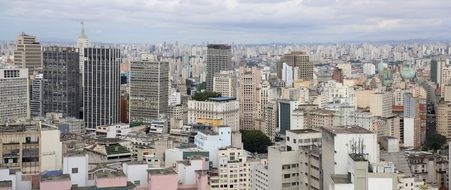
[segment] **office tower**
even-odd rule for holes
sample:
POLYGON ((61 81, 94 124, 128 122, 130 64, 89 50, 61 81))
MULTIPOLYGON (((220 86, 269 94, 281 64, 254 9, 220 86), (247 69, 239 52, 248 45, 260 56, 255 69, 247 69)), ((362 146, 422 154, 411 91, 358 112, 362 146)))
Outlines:
POLYGON ((38 42, 36 42, 36 38, 33 36, 27 35, 23 33, 17 37, 16 40, 16 50, 14 54, 14 60, 15 64, 19 66, 21 68, 26 68, 28 69, 28 73, 29 75, 33 75, 36 68, 42 68, 42 59, 41 44, 38 42))
POLYGON ((292 52, 284 55, 282 61, 283 59, 283 63, 285 63, 293 67, 293 79, 294 81, 299 80, 312 80, 313 78, 313 65, 314 64, 309 61, 309 56, 307 52, 301 51, 294 51, 292 52))
POLYGON ((277 108, 278 114, 278 130, 277 130, 279 134, 284 135, 287 130, 290 130, 291 124, 291 119, 293 111, 295 110, 297 106, 296 101, 284 100, 280 100, 277 102, 278 106, 278 110, 277 108))
POLYGON ((237 83, 237 78, 235 75, 234 71, 224 71, 226 70, 218 72, 214 75, 213 84, 213 91, 221 93, 222 96, 231 97, 237 97, 236 91, 237 83))
POLYGON ((258 68, 254 67, 252 68, 248 68, 240 67, 240 130, 260 130, 255 128, 255 119, 258 119, 260 116, 260 90, 261 76, 261 72, 258 68))
POLYGON ((118 49, 100 47, 102 48, 85 48, 84 51, 85 58, 84 65, 84 83, 85 85, 83 91, 83 116, 85 123, 86 130, 95 130, 96 126, 103 125, 108 125, 116 123, 119 121, 120 109, 120 50, 118 49))
POLYGON ((130 121, 138 121, 148 123, 155 119, 159 119, 163 115, 167 116, 168 112, 169 74, 169 62, 163 62, 137 61, 131 63, 130 78, 130 90, 129 107, 130 121))
POLYGON ((358 126, 339 126, 337 127, 324 127, 322 131, 322 155, 323 181, 323 187, 327 187, 334 182, 332 182, 331 175, 338 174, 348 174, 348 169, 350 167, 348 160, 348 155, 351 153, 357 153, 365 155, 369 163, 379 162, 379 147, 377 141, 377 135, 368 130, 358 126))
POLYGON ((207 47, 207 63, 206 67, 207 71, 206 82, 206 88, 209 92, 213 90, 213 81, 214 75, 222 70, 233 70, 232 63, 231 45, 219 44, 209 44, 207 47))
POLYGON ((29 95, 30 97, 29 88, 28 69, 24 68, 20 69, 8 68, 0 68, 0 123, 13 122, 19 120, 28 119, 30 118, 29 95))
POLYGON ((436 60, 431 60, 430 65, 430 79, 431 81, 436 83, 439 84, 441 83, 442 69, 442 64, 436 60))
POLYGON ((31 89, 31 99, 30 104, 31 116, 44 116, 43 109, 44 86, 44 81, 43 74, 36 74, 31 78, 32 82, 31 89))
POLYGON ((404 146, 409 147, 413 147, 414 145, 414 135, 416 107, 416 102, 411 93, 404 93, 403 97, 404 103, 404 119, 403 132, 404 136, 403 141, 404 146))
POLYGON ((293 78, 293 67, 288 65, 285 63, 283 63, 282 70, 282 76, 281 80, 285 82, 285 86, 288 87, 292 87, 293 81, 294 83, 293 78))
POLYGON ((79 109, 80 105, 79 98, 80 81, 79 60, 78 48, 49 46, 43 49, 43 59, 44 65, 43 74, 45 82, 44 83, 44 88, 43 109, 44 114, 50 112, 62 113, 64 117, 79 117, 79 109))

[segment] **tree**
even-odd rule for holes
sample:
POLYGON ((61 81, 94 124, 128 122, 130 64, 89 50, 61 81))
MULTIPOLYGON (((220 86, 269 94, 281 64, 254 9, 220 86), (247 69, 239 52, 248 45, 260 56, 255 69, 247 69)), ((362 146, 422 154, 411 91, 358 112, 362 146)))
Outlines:
POLYGON ((203 92, 199 92, 195 93, 192 97, 193 100, 200 101, 205 101, 209 99, 209 98, 220 97, 221 95, 221 93, 212 91, 205 91, 203 92))
POLYGON ((197 91, 205 90, 206 88, 206 82, 203 82, 197 85, 197 91))
POLYGON ((444 144, 445 144, 447 140, 446 137, 437 133, 435 133, 433 134, 427 135, 426 139, 425 146, 428 150, 433 150, 435 151, 441 149, 444 144))
POLYGON ((272 145, 271 141, 265 134, 258 130, 247 130, 245 131, 241 131, 242 135, 242 141, 244 145, 244 149, 250 152, 255 153, 255 152, 260 153, 267 153, 268 149, 268 146, 272 145))

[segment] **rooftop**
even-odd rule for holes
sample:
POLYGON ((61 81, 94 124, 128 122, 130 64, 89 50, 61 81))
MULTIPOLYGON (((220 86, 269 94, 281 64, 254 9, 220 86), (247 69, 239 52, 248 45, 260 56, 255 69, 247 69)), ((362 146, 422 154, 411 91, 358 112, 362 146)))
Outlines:
POLYGON ((222 97, 212 97, 207 99, 210 101, 221 102, 225 102, 235 100, 237 99, 233 97, 220 96, 222 97))
POLYGON ((99 171, 95 172, 95 176, 98 178, 108 178, 121 177, 125 177, 125 174, 120 170, 113 170, 115 171, 107 170, 101 170, 103 171, 99 171))
POLYGON ((230 49, 231 47, 230 45, 224 44, 208 44, 207 46, 208 48, 221 49, 230 49))
POLYGON ((289 131, 297 134, 301 134, 314 133, 320 133, 319 131, 311 129, 296 129, 294 130, 289 130, 289 131))
POLYGON ((326 127, 324 127, 324 131, 325 130, 331 133, 336 134, 373 134, 372 132, 368 130, 357 125, 348 125, 346 126, 326 127))
POLYGON ((162 169, 149 169, 148 172, 150 175, 167 175, 178 174, 171 168, 164 168, 162 169))

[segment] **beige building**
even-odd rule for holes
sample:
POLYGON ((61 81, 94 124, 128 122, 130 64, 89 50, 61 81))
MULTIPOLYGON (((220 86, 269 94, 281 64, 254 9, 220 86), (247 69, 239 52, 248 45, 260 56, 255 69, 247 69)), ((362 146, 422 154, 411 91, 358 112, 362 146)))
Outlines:
POLYGON ((29 88, 28 69, 0 68, 0 123, 13 122, 19 120, 30 119, 30 97, 29 88))
POLYGON ((261 73, 259 69, 255 67, 249 68, 240 67, 240 107, 239 105, 240 111, 240 129, 245 130, 255 130, 255 119, 258 119, 260 116, 260 93, 261 73))
POLYGON ((233 132, 239 131, 239 121, 240 116, 239 111, 239 102, 235 98, 225 97, 220 97, 216 98, 211 98, 206 101, 202 101, 190 100, 188 102, 188 124, 196 124, 200 120, 210 119, 217 120, 222 120, 222 124, 231 127, 233 132))
POLYGON ((370 111, 372 115, 372 116, 376 116, 387 117, 392 115, 393 98, 393 94, 390 92, 378 92, 371 94, 370 105, 370 111))
POLYGON ((451 122, 451 103, 444 101, 440 101, 442 102, 439 102, 436 113, 436 129, 437 133, 442 135, 446 137, 448 140, 451 139, 451 126, 450 128, 451 122))
POLYGON ((25 175, 36 175, 43 171, 60 170, 62 169, 62 144, 60 141, 60 132, 58 129, 48 126, 41 125, 40 123, 19 123, 21 124, 0 125, 0 167, 8 167, 8 168, 20 171, 25 175))
POLYGON ((362 108, 369 108, 370 106, 371 94, 374 92, 371 90, 358 90, 360 91, 356 91, 356 95, 357 107, 362 108))
POLYGON ((250 169, 250 163, 247 162, 247 156, 246 152, 242 149, 237 148, 233 147, 227 147, 225 148, 219 149, 218 155, 219 161, 219 166, 217 172, 211 173, 209 181, 209 185, 212 190, 218 189, 223 190, 250 189, 251 178, 250 169))
POLYGON ((40 43, 36 41, 36 37, 34 36, 27 35, 23 33, 17 37, 16 40, 16 50, 14 53, 14 60, 15 64, 21 68, 27 68, 28 70, 28 74, 32 76, 36 68, 42 68, 43 64, 42 58, 41 45, 40 43))
POLYGON ((213 80, 213 91, 221 93, 222 96, 231 97, 237 97, 236 91, 237 83, 237 78, 235 75, 234 71, 219 71, 221 72, 215 74, 213 80))

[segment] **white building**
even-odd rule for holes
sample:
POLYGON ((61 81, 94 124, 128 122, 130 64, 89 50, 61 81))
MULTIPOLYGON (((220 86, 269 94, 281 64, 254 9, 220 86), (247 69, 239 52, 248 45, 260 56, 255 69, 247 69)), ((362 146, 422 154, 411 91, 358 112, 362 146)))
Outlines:
POLYGON ((286 133, 286 143, 288 151, 293 150, 299 150, 301 146, 302 147, 315 145, 316 146, 320 146, 321 144, 321 136, 322 136, 321 132, 311 129, 298 129, 296 130, 288 130, 286 133))
POLYGON ((336 66, 341 69, 342 69, 343 75, 346 77, 351 77, 352 75, 352 65, 349 63, 341 63, 336 66))
POLYGON ((260 162, 254 163, 256 162, 250 164, 251 180, 250 189, 253 190, 269 190, 268 162, 267 159, 261 159, 260 162))
POLYGON ((190 158, 183 161, 178 161, 177 164, 177 168, 176 166, 178 176, 179 184, 179 185, 186 186, 195 186, 196 184, 197 177, 195 171, 198 170, 208 170, 209 168, 208 162, 205 157, 192 157, 194 158, 190 158))
POLYGON ((188 124, 197 124, 198 119, 223 119, 223 124, 231 127, 233 131, 239 131, 239 102, 235 98, 227 97, 219 97, 217 98, 211 98, 207 101, 203 101, 189 100, 188 103, 188 124))
POLYGON ((290 87, 292 86, 293 82, 294 73, 293 72, 293 67, 288 65, 289 64, 283 63, 282 72, 282 80, 285 82, 285 86, 290 87))
POLYGON ((363 73, 367 75, 374 75, 376 71, 376 68, 374 64, 370 63, 365 63, 363 66, 363 73))
POLYGON ((173 106, 176 105, 180 105, 181 103, 181 92, 173 91, 169 96, 168 103, 171 107, 172 104, 173 106))
POLYGON ((299 166, 299 151, 289 151, 283 146, 269 146, 268 149, 268 172, 269 186, 269 190, 277 189, 278 190, 299 189, 299 171, 300 173, 299 166))
POLYGON ((148 170, 149 168, 147 163, 143 163, 137 162, 139 163, 123 163, 122 166, 122 170, 127 177, 127 181, 129 181, 133 183, 133 184, 137 186, 137 189, 142 189, 147 188, 148 184, 148 170))
POLYGON ((218 152, 220 148, 222 148, 230 146, 232 142, 231 135, 232 137, 232 131, 230 127, 226 126, 220 126, 213 130, 215 130, 216 131, 211 130, 207 130, 199 131, 194 140, 195 145, 199 148, 209 151, 209 158, 213 165, 213 167, 218 167, 219 163, 218 156, 218 152))
POLYGON ((71 179, 71 183, 72 185, 76 185, 79 187, 84 187, 89 185, 88 180, 88 173, 89 169, 88 165, 89 159, 88 155, 78 154, 71 154, 69 155, 64 157, 63 160, 63 174, 69 174, 71 179))
POLYGON ((344 85, 335 81, 331 80, 329 81, 323 86, 323 90, 318 98, 315 103, 319 105, 321 109, 325 104, 330 103, 334 103, 347 104, 356 108, 357 108, 357 103, 356 94, 354 88, 351 86, 344 85))
POLYGON ((367 159, 371 164, 379 161, 379 148, 377 140, 377 135, 368 130, 358 126, 341 126, 339 127, 324 127, 322 137, 322 157, 323 179, 323 187, 328 187, 332 182, 330 176, 334 174, 347 174, 350 167, 348 161, 349 153, 358 151, 365 155, 367 159))
POLYGON ((199 148, 173 148, 169 149, 166 149, 165 152, 165 166, 166 168, 171 167, 176 167, 176 162, 186 160, 188 157, 193 156, 204 157, 208 158, 209 156, 209 152, 205 150, 203 150, 199 148))
POLYGON ((96 129, 96 136, 104 137, 109 138, 118 138, 125 137, 131 130, 130 126, 129 124, 121 123, 119 124, 107 125, 97 126, 96 129))

